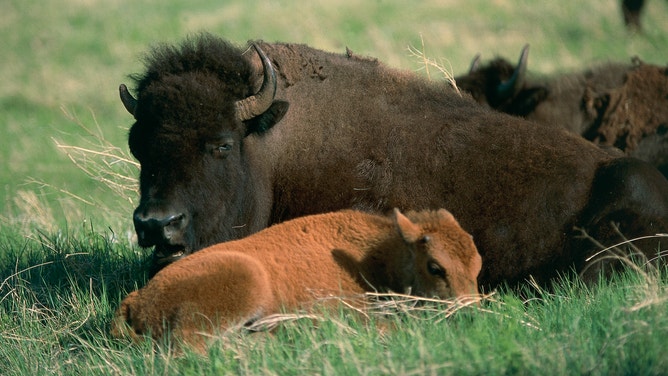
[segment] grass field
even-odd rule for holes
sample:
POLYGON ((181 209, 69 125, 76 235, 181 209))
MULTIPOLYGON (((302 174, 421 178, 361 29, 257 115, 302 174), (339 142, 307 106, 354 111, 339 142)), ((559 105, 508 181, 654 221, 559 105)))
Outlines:
POLYGON ((637 35, 625 31, 617 1, 446 0, 417 2, 378 0, 365 2, 321 0, 300 3, 289 1, 127 1, 68 0, 39 2, 5 0, 0 10, 0 130, 0 206, 0 375, 47 374, 484 374, 663 374, 668 368, 664 339, 668 338, 668 277, 665 273, 630 273, 591 289, 566 278, 550 292, 528 287, 524 294, 499 291, 480 307, 464 309, 446 320, 435 311, 415 310, 367 322, 343 309, 320 321, 301 320, 281 326, 273 336, 228 334, 205 356, 189 352, 178 356, 164 346, 136 345, 111 339, 107 333, 109 321, 123 294, 145 283, 144 261, 147 253, 133 245, 130 215, 137 198, 132 179, 137 173, 136 163, 127 156, 126 135, 132 120, 118 100, 117 86, 142 69, 141 54, 156 42, 175 42, 190 34, 206 30, 242 44, 251 39, 299 42, 327 50, 344 52, 347 46, 358 54, 374 56, 388 64, 442 79, 437 71, 425 72, 421 63, 407 49, 414 46, 456 74, 465 73, 473 56, 480 52, 485 60, 500 54, 514 61, 524 43, 531 43, 529 70, 537 75, 565 71, 608 60, 625 61, 635 55, 648 62, 666 64, 665 48, 668 44, 668 2, 651 0, 643 17, 644 33, 637 35), (68 154, 89 171, 89 175, 69 159, 68 154), (121 185, 111 188, 104 179, 121 185), (397 330, 377 329, 388 324, 397 330))

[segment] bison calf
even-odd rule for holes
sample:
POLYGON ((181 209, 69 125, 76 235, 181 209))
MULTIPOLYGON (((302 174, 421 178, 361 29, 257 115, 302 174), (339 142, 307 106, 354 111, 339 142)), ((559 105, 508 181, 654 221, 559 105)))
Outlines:
POLYGON ((405 292, 420 296, 446 298, 478 293, 477 278, 482 262, 471 236, 461 228, 453 216, 445 210, 402 213, 396 209, 390 218, 356 211, 346 211, 303 217, 276 225, 244 239, 218 244, 186 257, 164 268, 143 288, 128 295, 117 312, 112 331, 116 337, 128 332, 133 339, 145 333, 159 339, 169 327, 175 336, 191 343, 201 343, 204 337, 200 333, 237 324, 251 323, 261 317, 285 309, 308 308, 316 299, 331 296, 343 297, 368 291, 386 291, 405 292))

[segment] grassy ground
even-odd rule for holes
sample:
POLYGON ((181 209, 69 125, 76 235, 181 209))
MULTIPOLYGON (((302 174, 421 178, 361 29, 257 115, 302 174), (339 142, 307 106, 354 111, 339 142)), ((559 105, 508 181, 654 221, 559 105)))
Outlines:
POLYGON ((594 287, 586 287, 569 279, 561 281, 550 291, 527 286, 522 293, 500 291, 488 298, 478 307, 465 308, 446 318, 446 305, 403 306, 398 310, 384 309, 388 315, 370 314, 370 321, 350 309, 318 313, 315 319, 305 319, 280 325, 274 334, 233 332, 218 335, 205 355, 190 350, 176 354, 169 345, 152 346, 149 342, 137 344, 111 339, 107 333, 109 320, 123 293, 145 282, 141 258, 126 245, 115 243, 110 235, 89 229, 78 235, 36 235, 37 239, 27 241, 6 233, 0 241, 0 271, 0 370, 3 375, 48 374, 259 374, 295 375, 310 374, 598 374, 662 374, 668 366, 668 359, 665 355, 665 339, 668 334, 668 274, 630 272, 594 287))
MULTIPOLYGON (((470 374, 491 373, 663 373, 668 364, 662 347, 668 332, 666 276, 648 280, 634 272, 593 290, 565 280, 553 293, 528 289, 526 296, 500 292, 478 309, 465 310, 445 321, 426 313, 392 316, 399 330, 380 331, 343 311, 317 324, 301 321, 283 326, 274 336, 230 336, 212 348, 207 358, 191 353, 177 357, 165 347, 136 346, 108 339, 107 328, 112 313, 124 293, 145 283, 144 252, 133 246, 130 214, 137 198, 131 179, 137 172, 134 162, 127 158, 126 134, 132 120, 118 100, 117 84, 128 81, 127 75, 141 70, 141 55, 153 42, 176 42, 188 34, 207 30, 243 44, 250 39, 301 42, 323 49, 343 52, 347 46, 358 54, 371 55, 393 66, 424 72, 423 66, 407 49, 416 46, 456 74, 465 72, 474 54, 481 53, 484 59, 502 55, 515 61, 523 44, 531 43, 529 69, 538 74, 570 70, 601 61, 627 60, 634 54, 651 63, 664 64, 668 34, 668 3, 650 0, 643 18, 645 33, 633 36, 624 30, 617 1, 450 0, 413 2, 382 0, 361 2, 321 0, 299 3, 288 1, 127 1, 67 0, 44 2, 6 0, 0 13, 0 79, 0 164, 0 374, 123 374, 244 373, 257 374, 348 373, 371 374, 400 373, 470 374), (91 171, 91 177, 68 158, 67 152, 91 171), (104 179, 122 184, 110 189, 104 179), (114 174, 99 176, 100 169, 114 174)), ((433 69, 427 74, 442 79, 433 69)))

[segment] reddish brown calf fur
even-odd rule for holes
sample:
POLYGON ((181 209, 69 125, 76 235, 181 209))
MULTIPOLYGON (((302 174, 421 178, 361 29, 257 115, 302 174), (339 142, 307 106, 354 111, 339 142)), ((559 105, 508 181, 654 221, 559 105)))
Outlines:
POLYGON ((419 296, 446 298, 477 294, 477 280, 482 261, 470 235, 462 229, 447 210, 410 212, 405 216, 396 209, 394 214, 388 217, 349 210, 300 218, 273 226, 247 238, 215 245, 188 256, 164 268, 143 288, 128 295, 121 304, 113 324, 112 333, 118 337, 128 333, 134 339, 146 333, 160 339, 168 327, 174 335, 190 343, 201 343, 204 337, 197 334, 253 321, 268 314, 308 307, 318 298, 362 293, 368 291, 387 291, 404 292, 419 296))

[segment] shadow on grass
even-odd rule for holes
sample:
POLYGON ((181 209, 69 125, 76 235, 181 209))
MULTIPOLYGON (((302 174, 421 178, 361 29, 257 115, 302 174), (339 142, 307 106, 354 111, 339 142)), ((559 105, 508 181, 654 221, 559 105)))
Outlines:
POLYGON ((26 237, 5 228, 0 236, 0 309, 7 313, 0 321, 3 329, 27 327, 26 320, 34 324, 41 323, 56 331, 87 337, 86 332, 106 333, 109 320, 122 298, 129 292, 146 284, 150 258, 147 252, 129 245, 126 241, 119 240, 111 230, 100 232, 92 228, 78 233, 48 233, 36 231, 30 236, 26 237))

